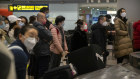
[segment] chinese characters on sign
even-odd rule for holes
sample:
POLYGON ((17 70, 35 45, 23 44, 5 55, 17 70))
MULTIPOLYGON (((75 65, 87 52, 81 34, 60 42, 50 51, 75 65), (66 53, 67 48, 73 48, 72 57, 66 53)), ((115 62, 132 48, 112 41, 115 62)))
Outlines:
POLYGON ((34 5, 30 5, 32 4, 26 5, 27 4, 23 5, 17 5, 19 4, 15 5, 16 4, 12 5, 9 5, 8 7, 9 11, 18 12, 35 12, 39 11, 42 7, 49 7, 48 4, 46 4, 40 5, 42 4, 38 5, 40 4, 34 5))

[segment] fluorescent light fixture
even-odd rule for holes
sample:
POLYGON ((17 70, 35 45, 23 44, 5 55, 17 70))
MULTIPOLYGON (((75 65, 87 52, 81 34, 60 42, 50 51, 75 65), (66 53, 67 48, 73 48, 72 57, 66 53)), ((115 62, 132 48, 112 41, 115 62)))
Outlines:
POLYGON ((98 8, 97 10, 99 10, 98 8))
POLYGON ((118 12, 116 11, 107 11, 107 14, 116 14, 118 12))

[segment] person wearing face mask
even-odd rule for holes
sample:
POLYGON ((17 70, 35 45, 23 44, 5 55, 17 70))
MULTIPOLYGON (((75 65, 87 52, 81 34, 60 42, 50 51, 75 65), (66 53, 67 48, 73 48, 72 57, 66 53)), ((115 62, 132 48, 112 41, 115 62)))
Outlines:
POLYGON ((4 17, 5 27, 3 29, 7 32, 8 32, 10 25, 9 26, 9 21, 7 17, 4 17))
POLYGON ((48 20, 49 16, 49 8, 48 7, 44 7, 40 9, 40 12, 44 13, 46 17, 46 22, 45 26, 49 29, 51 24, 53 24, 48 20))
POLYGON ((29 54, 30 52, 28 51, 31 51, 38 41, 38 32, 36 28, 32 26, 23 26, 21 29, 17 39, 9 46, 9 50, 11 50, 12 54, 13 54, 15 59, 15 63, 16 69, 17 79, 26 79, 26 69, 27 63, 29 59, 29 54))
POLYGON ((3 35, 3 38, 5 38, 4 43, 6 45, 8 45, 12 43, 12 42, 8 34, 9 28, 9 21, 7 17, 3 16, 3 21, 5 24, 4 28, 0 30, 4 30, 2 31, 6 33, 3 35))
POLYGON ((8 19, 10 22, 10 26, 8 32, 8 34, 12 42, 15 41, 18 35, 19 31, 21 27, 19 26, 19 22, 22 20, 14 15, 10 15, 9 14, 8 19), (15 32, 15 30, 16 30, 16 31, 15 32))
POLYGON ((3 18, 0 14, 0 29, 4 29, 5 25, 5 21, 4 23, 3 18))
POLYGON ((126 10, 123 8, 122 8, 118 10, 117 13, 115 20, 115 32, 116 30, 115 40, 114 49, 115 55, 117 59, 117 63, 123 63, 124 58, 125 59, 128 59, 129 58, 129 54, 133 52, 132 46, 132 42, 129 36, 128 31, 128 24, 126 16, 126 10))
POLYGON ((33 65, 35 66, 34 79, 38 79, 44 75, 42 74, 46 73, 44 72, 48 70, 50 59, 50 45, 52 41, 52 35, 50 31, 49 29, 48 31, 48 27, 47 29, 45 25, 46 23, 46 18, 44 13, 40 12, 37 14, 37 21, 33 23, 33 26, 36 27, 39 33, 38 36, 40 40, 39 41, 34 48, 33 51, 36 57, 35 62, 37 64, 33 65))
POLYGON ((28 24, 28 19, 24 16, 22 16, 18 17, 22 20, 19 22, 19 26, 23 27, 21 26, 27 26, 28 24))
POLYGON ((106 63, 106 58, 108 55, 109 54, 106 50, 106 45, 107 37, 107 33, 105 27, 106 25, 107 27, 106 17, 104 15, 100 15, 98 18, 98 22, 97 23, 92 25, 91 28, 92 31, 91 36, 91 44, 95 44, 100 46, 101 47, 103 52, 104 52, 103 54, 104 60, 105 65, 106 63))
POLYGON ((73 34, 71 38, 70 50, 71 52, 75 50, 80 49, 80 48, 88 46, 88 42, 86 33, 84 27, 84 21, 80 19, 79 20, 78 19, 76 23, 77 25, 77 26, 74 33, 73 34))
POLYGON ((54 68, 59 66, 60 64, 61 59, 62 55, 69 53, 68 52, 67 44, 66 41, 63 28, 65 19, 65 17, 61 16, 57 16, 55 22, 56 23, 55 27, 51 29, 51 31, 53 38, 53 42, 50 47, 51 52, 52 52, 51 67, 49 68, 54 68))

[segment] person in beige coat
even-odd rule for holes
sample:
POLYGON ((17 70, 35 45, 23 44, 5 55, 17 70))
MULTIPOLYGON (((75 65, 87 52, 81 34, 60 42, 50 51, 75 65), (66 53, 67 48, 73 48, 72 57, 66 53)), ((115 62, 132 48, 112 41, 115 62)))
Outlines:
POLYGON ((115 31, 116 29, 115 44, 114 45, 115 55, 117 58, 117 63, 122 63, 124 58, 127 56, 127 58, 129 54, 133 52, 132 45, 132 41, 130 39, 128 32, 128 26, 126 16, 126 10, 123 8, 122 8, 118 10, 117 15, 115 19, 115 31))
POLYGON ((53 42, 50 46, 50 51, 52 52, 51 67, 52 68, 58 67, 60 64, 61 58, 63 55, 68 53, 68 50, 66 40, 64 33, 63 27, 64 25, 65 17, 61 16, 57 16, 55 22, 56 23, 55 27, 51 26, 53 27, 50 27, 53 38, 53 42))

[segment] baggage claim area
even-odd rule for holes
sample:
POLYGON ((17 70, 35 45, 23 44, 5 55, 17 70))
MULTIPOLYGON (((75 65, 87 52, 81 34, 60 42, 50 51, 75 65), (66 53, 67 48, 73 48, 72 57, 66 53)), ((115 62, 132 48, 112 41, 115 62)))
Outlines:
POLYGON ((139 6, 140 0, 0 0, 0 79, 140 79, 140 15, 139 6))

